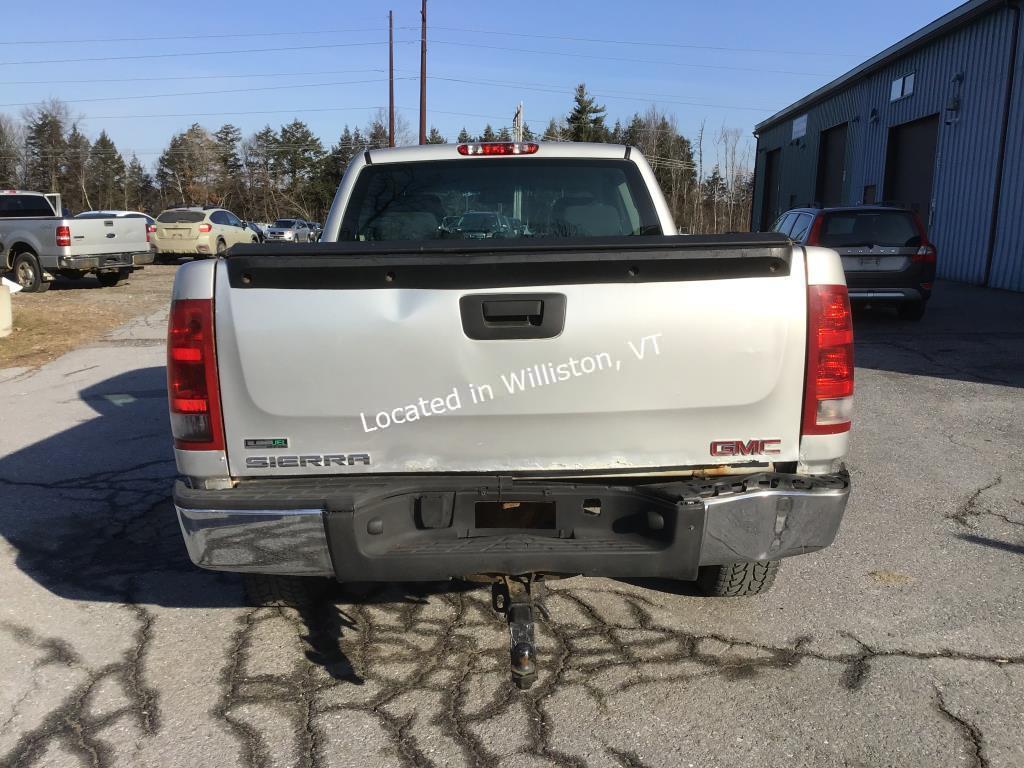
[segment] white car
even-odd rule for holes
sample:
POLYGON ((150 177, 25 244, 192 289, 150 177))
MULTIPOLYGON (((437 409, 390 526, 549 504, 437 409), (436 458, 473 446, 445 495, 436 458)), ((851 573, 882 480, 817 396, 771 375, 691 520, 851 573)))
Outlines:
POLYGON ((151 240, 157 253, 162 256, 174 256, 185 255, 206 258, 224 253, 233 245, 259 242, 258 234, 251 231, 242 220, 229 211, 219 208, 188 207, 168 209, 158 216, 151 240))

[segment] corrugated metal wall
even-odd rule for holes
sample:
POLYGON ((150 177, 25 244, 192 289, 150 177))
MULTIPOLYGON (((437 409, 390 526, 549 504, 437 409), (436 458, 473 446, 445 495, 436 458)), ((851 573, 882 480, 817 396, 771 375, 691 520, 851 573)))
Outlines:
MULTIPOLYGON (((769 150, 782 147, 780 205, 782 209, 814 201, 820 132, 840 123, 849 122, 844 204, 861 203, 866 185, 876 186, 876 201, 885 199, 885 163, 889 128, 937 113, 940 117, 929 234, 939 247, 939 277, 974 283, 983 283, 998 161, 999 134, 1013 30, 1014 10, 1002 7, 884 67, 809 110, 806 137, 791 142, 792 120, 765 130, 759 138, 753 221, 755 230, 770 227, 772 220, 761 221, 763 155, 769 150), (910 73, 916 75, 912 96, 890 103, 891 81, 910 73), (961 109, 957 112, 946 111, 951 99, 959 97, 961 109)), ((1016 244, 1023 242, 1024 181, 1018 169, 1024 169, 1024 109, 1019 86, 1015 118, 1006 145, 1014 147, 1013 161, 1008 155, 1004 180, 1017 184, 1012 193, 1004 192, 1001 209, 1011 221, 1001 221, 1000 233, 1013 224, 1016 244)), ((1000 269, 993 268, 993 286, 998 273, 1001 287, 1021 288, 1024 253, 1009 244, 999 247, 1000 269)), ((1017 83, 1024 77, 1024 70, 1019 65, 1017 83)))
MULTIPOLYGON (((996 241, 989 280, 989 286, 1024 292, 1024 38, 1018 41, 1018 51, 1014 89, 1011 104, 996 241)), ((1024 20, 1020 34, 1024 37, 1024 20)))

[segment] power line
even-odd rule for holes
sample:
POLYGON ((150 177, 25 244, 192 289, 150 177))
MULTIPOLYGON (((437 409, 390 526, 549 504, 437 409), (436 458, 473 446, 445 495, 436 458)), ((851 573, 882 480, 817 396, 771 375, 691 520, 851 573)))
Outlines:
POLYGON ((261 32, 237 33, 226 33, 195 35, 136 37, 121 37, 45 40, 34 40, 0 41, 0 45, 55 45, 122 42, 146 42, 172 40, 246 38, 296 36, 305 36, 311 34, 343 34, 365 32, 380 32, 382 27, 318 30, 261 32))
MULTIPOLYGON (((620 99, 638 101, 648 101, 653 98, 659 103, 676 105, 764 112, 771 112, 773 108, 763 108, 755 107, 672 100, 653 94, 638 94, 638 96, 617 96, 607 92, 592 92, 590 95, 608 99, 620 99)), ((571 92, 576 86, 564 88, 553 88, 545 87, 541 84, 533 84, 515 83, 507 81, 495 81, 471 80, 436 75, 427 77, 437 80, 470 84, 493 86, 558 94, 563 94, 567 90, 571 92)))
MULTIPOLYGON (((120 56, 17 61, 0 62, 0 67, 42 64, 74 63, 170 58, 183 57, 210 56, 220 56, 240 54, 329 49, 372 46, 386 44, 379 41, 328 44, 304 46, 291 46, 268 48, 210 51, 200 51, 120 56)), ((407 43, 415 41, 401 40, 395 43, 407 43)))
POLYGON ((249 115, 336 112, 373 110, 384 109, 380 106, 367 106, 363 107, 302 108, 288 109, 221 112, 208 112, 204 113, 196 112, 156 114, 101 115, 88 115, 82 116, 81 120, 134 119, 200 117, 243 116, 249 115))
MULTIPOLYGON (((804 55, 855 58, 861 56, 861 54, 799 50, 789 50, 731 47, 648 41, 622 40, 580 37, 576 36, 510 32, 506 30, 489 30, 434 26, 435 30, 462 32, 474 34, 501 35, 505 36, 578 42, 625 45, 648 47, 662 47, 682 49, 746 53, 762 53, 786 55, 804 55)), ((407 30, 417 28, 411 27, 401 27, 407 30)))
MULTIPOLYGON (((302 88, 320 87, 387 82, 382 79, 370 79, 372 80, 340 81, 320 83, 290 84, 286 85, 231 89, 153 94, 62 100, 66 104, 162 98, 223 94, 243 93, 264 91, 287 90, 302 88)), ((37 106, 45 102, 29 102, 27 103, 18 103, 0 104, 0 108, 32 106, 37 106)), ((407 76, 398 79, 414 79, 413 77, 407 76)))
POLYGON ((140 77, 96 78, 67 80, 3 81, 4 86, 75 84, 110 83, 165 81, 190 80, 204 80, 294 76, 298 77, 375 72, 384 72, 383 68, 332 70, 308 72, 253 73, 249 74, 195 75, 140 77))
POLYGON ((458 41, 432 39, 430 43, 508 52, 522 53, 631 63, 637 63, 688 68, 792 75, 816 77, 826 77, 825 73, 817 73, 769 69, 753 67, 738 67, 723 65, 697 64, 676 62, 661 60, 637 59, 596 54, 587 54, 563 51, 551 51, 488 45, 458 41))

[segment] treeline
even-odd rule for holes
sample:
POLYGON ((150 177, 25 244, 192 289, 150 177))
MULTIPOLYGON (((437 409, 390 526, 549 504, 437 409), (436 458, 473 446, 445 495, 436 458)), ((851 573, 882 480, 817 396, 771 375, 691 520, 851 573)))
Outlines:
MULTIPOLYGON (((211 204, 224 206, 246 219, 264 221, 291 215, 322 222, 349 159, 367 149, 387 146, 386 116, 381 110, 364 128, 345 126, 334 144, 326 147, 304 122, 297 119, 276 129, 269 125, 246 138, 238 127, 228 123, 213 131, 197 123, 173 137, 150 169, 135 156, 124 157, 104 130, 91 142, 62 102, 50 101, 26 111, 19 122, 0 114, 0 187, 60 192, 65 206, 73 212, 94 209, 126 209, 156 212, 175 205, 211 204)), ((624 123, 607 124, 606 111, 580 84, 568 115, 551 119, 541 135, 524 126, 525 140, 610 142, 637 146, 650 162, 680 228, 686 232, 744 231, 748 226, 752 187, 748 145, 741 146, 741 131, 723 129, 706 137, 703 126, 693 141, 680 134, 674 117, 654 107, 624 123)), ((514 138, 509 127, 486 126, 477 136, 462 128, 455 141, 506 141, 514 138)), ((396 129, 399 143, 411 143, 407 126, 400 119, 396 129)), ((446 143, 447 138, 431 127, 427 143, 446 143)))

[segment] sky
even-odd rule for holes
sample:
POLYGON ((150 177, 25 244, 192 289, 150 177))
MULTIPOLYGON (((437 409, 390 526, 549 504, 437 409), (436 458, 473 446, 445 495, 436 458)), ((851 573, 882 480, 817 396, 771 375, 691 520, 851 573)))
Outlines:
MULTIPOLYGON (((634 0, 630 2, 522 1, 502 6, 453 0, 428 0, 428 121, 452 141, 463 126, 476 135, 486 125, 509 125, 517 103, 523 101, 527 124, 538 131, 570 109, 574 86, 582 81, 607 109, 609 125, 653 104, 675 115, 683 135, 693 136, 704 122, 712 135, 724 126, 751 136, 753 125, 959 5, 953 0, 861 0, 857 3, 730 0, 634 0)), ((346 124, 364 126, 387 101, 387 10, 395 13, 396 104, 414 142, 418 124, 419 0, 354 1, 308 0, 293 5, 269 0, 224 0, 213 5, 107 0, 100 4, 69 0, 50 0, 44 3, 6 3, 0 41, 0 110, 17 117, 25 106, 54 96, 68 102, 85 133, 94 139, 105 128, 123 154, 152 167, 171 136, 197 121, 212 130, 229 121, 248 135, 267 125, 278 127, 297 117, 307 123, 329 148, 346 124)))

